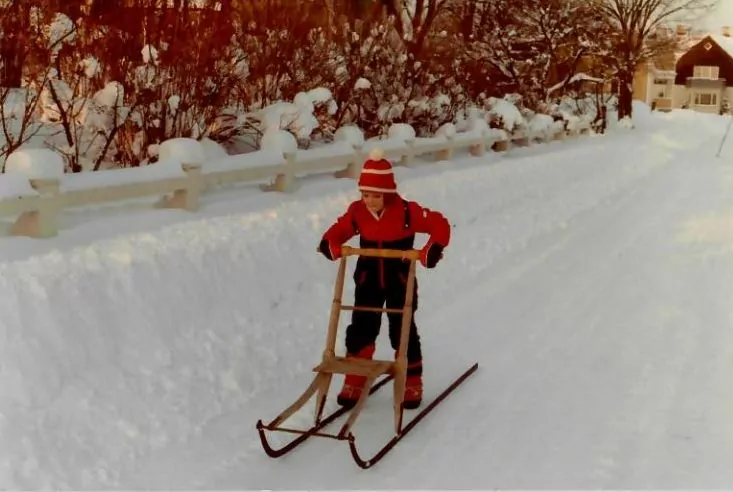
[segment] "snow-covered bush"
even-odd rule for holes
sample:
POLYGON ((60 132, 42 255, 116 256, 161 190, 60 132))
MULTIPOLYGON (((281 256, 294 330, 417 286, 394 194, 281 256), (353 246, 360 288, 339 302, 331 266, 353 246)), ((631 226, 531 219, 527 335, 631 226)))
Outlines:
POLYGON ((336 111, 337 105, 333 99, 330 89, 319 87, 305 92, 300 92, 296 94, 292 102, 278 101, 250 115, 253 120, 258 122, 257 127, 263 133, 271 129, 285 130, 291 133, 301 142, 306 143, 313 137, 313 133, 320 128, 329 117, 336 111))
POLYGON ((516 105, 519 99, 514 95, 508 95, 504 98, 490 97, 487 101, 487 117, 492 128, 502 129, 510 133, 512 133, 526 129, 527 123, 520 110, 516 105))
POLYGON ((558 126, 556 121, 549 115, 539 113, 535 113, 528 122, 528 128, 530 135, 538 137, 543 136, 549 136, 559 129, 562 129, 562 122, 558 128, 558 126))
POLYGON ((457 132, 456 125, 453 123, 445 123, 439 127, 434 136, 438 137, 451 138, 455 136, 457 132))
POLYGON ((347 138, 339 129, 352 126, 361 129, 361 140, 388 136, 394 125, 409 125, 419 137, 478 128, 478 118, 505 132, 538 131, 540 113, 571 126, 597 117, 589 108, 578 108, 580 97, 571 98, 576 107, 568 108, 567 97, 557 105, 543 108, 551 97, 568 95, 596 75, 603 67, 585 67, 587 74, 575 77, 573 59, 578 53, 593 54, 594 45, 588 35, 593 26, 578 23, 584 2, 556 2, 549 6, 539 0, 480 2, 432 2, 430 16, 387 16, 382 9, 369 10, 363 3, 336 2, 325 15, 320 3, 287 1, 245 2, 233 9, 229 2, 198 0, 195 9, 185 1, 176 10, 137 8, 149 4, 149 0, 136 0, 110 9, 102 19, 83 9, 71 16, 55 12, 56 4, 41 0, 28 10, 29 19, 0 21, 0 32, 25 28, 23 57, 26 100, 16 125, 8 125, 0 142, 0 159, 42 128, 46 145, 65 156, 68 170, 75 171, 147 164, 158 159, 162 142, 179 137, 208 141, 238 152, 273 144, 263 136, 271 129, 289 132, 301 149, 313 142, 347 138), (539 36, 546 20, 554 26, 545 37, 539 36), (124 31, 112 21, 118 19, 125 18, 124 31))
POLYGON ((282 153, 289 152, 293 152, 297 150, 298 144, 294 136, 290 132, 276 128, 270 128, 265 131, 261 140, 260 147, 263 150, 267 150, 282 153))
POLYGON ((405 123, 411 125, 418 136, 430 136, 443 124, 454 120, 457 108, 462 102, 462 88, 455 81, 456 65, 444 62, 442 48, 450 42, 439 33, 431 32, 422 42, 434 42, 434 50, 415 50, 415 39, 403 37, 405 25, 388 20, 369 23, 342 23, 338 32, 340 36, 335 46, 335 71, 340 75, 334 92, 340 105, 336 118, 338 125, 351 123, 359 125, 369 137, 386 135, 391 125, 395 123, 405 123))
POLYGON ((456 115, 455 120, 456 130, 459 132, 465 132, 470 130, 475 127, 477 120, 485 121, 486 116, 484 111, 479 107, 475 105, 471 105, 459 110, 456 115))
POLYGON ((553 106, 553 110, 564 119, 566 129, 573 130, 599 122, 602 116, 602 106, 608 108, 613 105, 613 97, 602 97, 594 95, 584 94, 578 95, 570 95, 563 97, 557 105, 553 106))
POLYGON ((85 26, 78 25, 62 14, 57 14, 52 23, 48 26, 50 55, 54 68, 47 69, 40 87, 40 99, 38 108, 40 119, 51 131, 46 138, 46 144, 64 156, 68 167, 72 172, 100 169, 107 160, 115 155, 114 135, 129 114, 124 105, 124 87, 116 81, 104 82, 103 77, 111 62, 101 63, 107 40, 105 33, 91 25, 85 26))
POLYGON ((50 63, 54 56, 74 38, 75 32, 70 25, 68 17, 34 6, 28 8, 28 18, 23 23, 21 13, 25 11, 17 8, 19 4, 6 2, 0 6, 0 41, 5 53, 12 52, 12 57, 0 57, 0 73, 7 77, 4 83, 0 83, 0 119, 3 123, 0 135, 0 172, 3 171, 6 156, 27 144, 37 146, 36 137, 44 128, 44 123, 38 118, 38 108, 41 97, 41 90, 54 70, 50 63), (22 66, 13 66, 13 61, 23 61, 22 66), (17 77, 17 81, 8 80, 17 77), (13 33, 4 36, 3 33, 13 33))
MULTIPOLYGON (((197 47, 187 52, 188 57, 183 63, 178 58, 179 46, 172 52, 170 46, 156 46, 146 45, 141 52, 141 56, 127 82, 131 92, 129 99, 130 115, 122 131, 123 135, 120 140, 125 144, 121 149, 125 160, 131 164, 156 159, 155 146, 165 140, 176 137, 185 137, 197 139, 208 138, 218 141, 221 136, 228 138, 239 133, 244 120, 229 110, 234 74, 230 71, 231 65, 210 57, 204 50, 213 47, 197 47)), ((229 51, 225 46, 216 48, 224 55, 229 51)))

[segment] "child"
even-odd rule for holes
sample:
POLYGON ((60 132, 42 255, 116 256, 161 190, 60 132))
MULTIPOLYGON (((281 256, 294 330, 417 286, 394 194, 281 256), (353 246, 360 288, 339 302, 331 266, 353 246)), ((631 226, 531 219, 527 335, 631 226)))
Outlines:
MULTIPOLYGON (((360 235, 360 247, 408 250, 414 248, 415 233, 428 233, 430 238, 421 250, 420 263, 427 268, 435 268, 450 240, 450 224, 440 213, 424 208, 416 202, 405 200, 398 194, 391 163, 383 157, 381 150, 377 149, 370 154, 363 167, 358 184, 362 199, 352 202, 346 211, 324 234, 318 250, 331 261, 340 258, 341 246, 356 235, 360 235)), ((386 308, 404 308, 409 261, 359 256, 354 273, 355 289, 355 305, 381 308, 386 302, 386 308)), ((380 330, 382 312, 353 311, 350 325, 346 329, 345 345, 348 357, 373 359, 375 343, 380 330)), ((413 316, 406 355, 408 364, 404 403, 406 409, 418 409, 422 399, 422 357, 420 340, 414 318, 414 312, 417 308, 417 283, 416 281, 413 296, 413 316)), ((340 405, 350 408, 356 405, 367 379, 363 376, 347 375, 337 401, 340 405)), ((402 314, 388 313, 389 336, 393 349, 398 350, 402 314)))

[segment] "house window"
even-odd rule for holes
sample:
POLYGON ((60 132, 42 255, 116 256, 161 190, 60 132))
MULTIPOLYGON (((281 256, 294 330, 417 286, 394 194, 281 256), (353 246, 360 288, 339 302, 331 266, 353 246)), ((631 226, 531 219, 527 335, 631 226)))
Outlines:
POLYGON ((713 93, 696 93, 694 99, 695 105, 706 106, 717 106, 717 94, 713 93))
POLYGON ((712 79, 719 79, 719 67, 715 66, 694 66, 694 71, 693 75, 695 78, 712 79))

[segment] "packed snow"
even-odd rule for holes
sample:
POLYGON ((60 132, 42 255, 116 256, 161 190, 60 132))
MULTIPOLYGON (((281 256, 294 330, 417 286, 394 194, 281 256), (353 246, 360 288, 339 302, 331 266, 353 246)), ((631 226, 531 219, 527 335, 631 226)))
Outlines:
POLYGON ((57 153, 49 149, 43 148, 38 149, 19 149, 9 155, 5 165, 5 172, 9 174, 18 175, 22 175, 30 179, 56 179, 60 178, 64 175, 65 165, 62 157, 57 153))
MULTIPOLYGON (((446 214, 453 226, 453 240, 436 270, 419 270, 420 295, 417 316, 424 346, 426 403, 476 360, 481 368, 370 472, 355 467, 343 442, 314 439, 289 456, 275 461, 262 453, 254 425, 284 409, 309 383, 324 343, 336 266, 314 252, 321 234, 357 195, 354 181, 320 177, 308 180, 292 195, 244 189, 205 195, 202 211, 66 212, 60 236, 49 240, 0 238, 0 488, 263 489, 733 488, 733 385, 729 384, 733 368, 733 145, 725 145, 719 159, 714 156, 728 119, 684 111, 652 115, 636 111, 635 130, 615 129, 608 134, 455 160, 396 169, 402 194, 446 214)), ((369 454, 391 435, 390 390, 371 399, 354 429, 363 452, 369 454)), ((386 336, 380 337, 378 357, 392 356, 386 336)))

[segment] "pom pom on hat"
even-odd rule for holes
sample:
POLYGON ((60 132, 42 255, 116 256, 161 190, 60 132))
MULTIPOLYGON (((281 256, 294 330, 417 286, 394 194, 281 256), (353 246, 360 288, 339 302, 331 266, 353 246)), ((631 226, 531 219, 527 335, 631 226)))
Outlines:
POLYGON ((358 184, 360 191, 370 191, 384 193, 395 193, 397 189, 391 164, 388 160, 384 158, 384 151, 380 148, 374 148, 369 153, 368 157, 363 166, 358 184))
POLYGON ((384 157, 384 152, 382 148, 376 147, 370 151, 368 155, 368 159, 374 161, 378 161, 383 159, 384 157))

